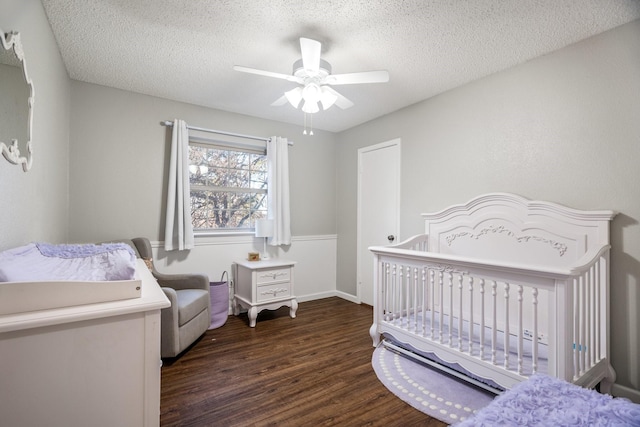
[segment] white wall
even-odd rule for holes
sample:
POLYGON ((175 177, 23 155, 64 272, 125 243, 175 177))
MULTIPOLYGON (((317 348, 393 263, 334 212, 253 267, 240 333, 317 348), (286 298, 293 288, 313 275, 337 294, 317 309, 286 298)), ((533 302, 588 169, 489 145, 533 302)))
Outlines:
MULTIPOLYGON (((336 291, 336 235, 319 235, 317 236, 293 236, 291 246, 285 248, 267 246, 267 251, 270 257, 297 261, 294 270, 295 294, 299 301, 305 301, 339 295, 347 299, 353 299, 336 291)), ((198 272, 207 274, 212 282, 221 280, 223 271, 227 271, 228 277, 232 277, 232 264, 236 261, 246 259, 248 252, 263 252, 264 245, 263 240, 250 236, 231 236, 227 237, 210 237, 198 239, 196 247, 190 251, 188 255, 177 253, 168 254, 164 250, 162 242, 151 242, 157 269, 164 272, 181 273, 198 272)))
MULTIPOLYGON (((68 230, 68 162, 70 106, 69 87, 70 83, 40 1, 36 0, 3 0, 0 4, 0 29, 5 32, 19 31, 24 50, 28 73, 34 85, 34 105, 32 138, 33 148, 33 165, 29 172, 23 172, 22 167, 10 164, 0 155, 0 251, 36 240, 58 243, 66 241, 68 230)), ((24 147, 25 141, 20 146, 24 147)))
POLYGON ((633 393, 640 400, 640 336, 638 332, 640 305, 640 154, 640 20, 631 23, 519 66, 474 82, 340 134, 337 155, 338 187, 338 289, 346 293, 356 293, 355 249, 356 189, 357 148, 396 138, 402 139, 401 239, 422 232, 424 227, 419 213, 439 210, 451 204, 464 202, 483 193, 499 191, 516 193, 531 199, 548 200, 581 209, 611 209, 620 212, 612 224, 612 284, 611 297, 612 363, 618 374, 617 394, 633 393))
POLYGON ((302 136, 302 127, 254 118, 80 82, 74 81, 71 88, 70 216, 71 220, 70 242, 91 242, 143 236, 154 242, 155 260, 159 270, 167 273, 196 271, 207 274, 212 281, 218 280, 223 270, 230 271, 233 260, 247 258, 247 253, 261 248, 262 241, 250 235, 225 237, 197 237, 194 250, 168 253, 159 247, 164 238, 166 175, 172 129, 161 125, 161 121, 180 118, 195 126, 259 136, 279 135, 295 141, 289 152, 292 229, 293 240, 291 246, 281 249, 281 256, 296 261, 296 293, 301 299, 335 295, 336 236, 335 167, 335 134, 316 130, 314 137, 302 136))
POLYGON ((164 236, 164 218, 166 182, 171 134, 171 128, 160 125, 161 121, 179 118, 194 126, 267 137, 277 135, 286 137, 295 143, 289 150, 292 229, 294 235, 335 234, 335 134, 317 131, 313 137, 302 135, 302 127, 250 117, 86 83, 73 81, 71 90, 70 214, 71 220, 70 241, 84 242, 131 236, 145 236, 153 240, 162 240, 164 236))

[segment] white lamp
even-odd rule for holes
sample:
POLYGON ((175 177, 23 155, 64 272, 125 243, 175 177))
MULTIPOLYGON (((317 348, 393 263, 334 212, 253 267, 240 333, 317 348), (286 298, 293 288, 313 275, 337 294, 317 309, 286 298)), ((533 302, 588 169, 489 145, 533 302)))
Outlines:
POLYGON ((262 259, 269 259, 269 257, 266 249, 267 239, 268 238, 273 236, 273 220, 267 219, 257 219, 255 226, 255 236, 260 238, 264 238, 264 246, 263 253, 261 256, 262 259))

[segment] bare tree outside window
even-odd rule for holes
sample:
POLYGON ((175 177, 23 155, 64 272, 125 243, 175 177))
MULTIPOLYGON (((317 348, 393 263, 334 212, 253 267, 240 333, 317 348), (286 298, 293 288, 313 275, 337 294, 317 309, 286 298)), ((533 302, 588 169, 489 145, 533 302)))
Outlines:
POLYGON ((189 149, 189 171, 191 191, 191 213, 194 230, 229 230, 254 228, 256 219, 267 217, 267 182, 266 155, 224 148, 213 147, 202 144, 190 144, 189 149))

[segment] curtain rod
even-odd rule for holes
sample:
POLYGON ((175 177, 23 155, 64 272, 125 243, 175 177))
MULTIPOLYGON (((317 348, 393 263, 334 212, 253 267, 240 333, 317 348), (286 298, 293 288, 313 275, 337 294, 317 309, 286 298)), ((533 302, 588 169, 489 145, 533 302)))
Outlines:
MULTIPOLYGON (((217 130, 203 128, 191 126, 187 126, 188 129, 210 133, 212 133, 241 138, 257 140, 267 142, 271 139, 267 138, 255 136, 240 134, 229 132, 217 130)), ((165 126, 172 127, 174 122, 169 121, 162 121, 161 124, 165 126)), ((288 142, 288 145, 293 145, 293 142, 288 142)))

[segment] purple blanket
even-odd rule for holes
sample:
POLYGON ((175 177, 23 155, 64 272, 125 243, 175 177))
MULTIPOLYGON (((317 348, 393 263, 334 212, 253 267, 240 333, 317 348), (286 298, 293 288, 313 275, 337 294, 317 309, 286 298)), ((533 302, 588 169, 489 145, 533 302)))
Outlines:
POLYGON ((97 245, 90 244, 84 245, 55 245, 44 243, 31 243, 24 246, 0 252, 0 282, 68 281, 100 281, 131 280, 135 278, 136 266, 136 257, 132 248, 125 243, 116 243, 97 245))
POLYGON ((98 245, 92 244, 53 244, 38 242, 35 244, 39 251, 43 256, 69 259, 76 258, 80 258, 103 254, 115 251, 124 250, 130 253, 131 256, 135 257, 135 254, 132 248, 126 243, 106 243, 98 245))
POLYGON ((461 427, 500 426, 635 426, 640 426, 640 405, 635 404, 624 398, 616 398, 574 385, 562 380, 537 373, 528 380, 518 384, 508 391, 498 396, 486 407, 470 418, 455 426, 461 427))

